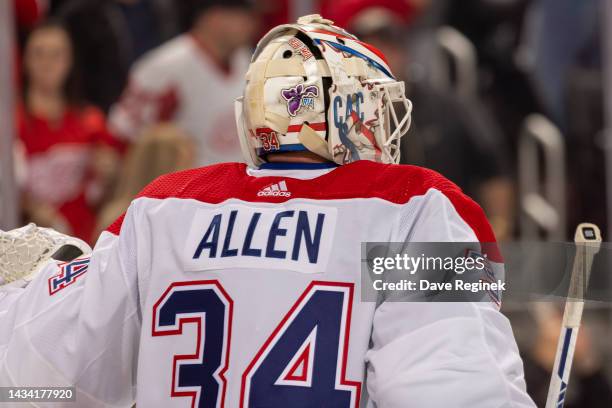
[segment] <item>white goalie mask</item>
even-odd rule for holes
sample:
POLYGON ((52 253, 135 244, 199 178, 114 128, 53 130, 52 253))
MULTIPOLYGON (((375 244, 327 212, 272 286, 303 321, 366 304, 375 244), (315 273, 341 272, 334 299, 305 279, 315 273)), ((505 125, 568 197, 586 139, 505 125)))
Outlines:
POLYGON ((243 153, 249 165, 258 166, 266 161, 266 156, 277 152, 310 151, 333 162, 343 164, 358 160, 369 160, 386 163, 398 163, 401 137, 409 130, 412 105, 405 95, 404 83, 394 78, 382 54, 372 46, 359 41, 352 35, 317 15, 301 17, 296 24, 281 25, 268 32, 258 43, 246 79, 244 96, 236 100, 236 119, 243 153))

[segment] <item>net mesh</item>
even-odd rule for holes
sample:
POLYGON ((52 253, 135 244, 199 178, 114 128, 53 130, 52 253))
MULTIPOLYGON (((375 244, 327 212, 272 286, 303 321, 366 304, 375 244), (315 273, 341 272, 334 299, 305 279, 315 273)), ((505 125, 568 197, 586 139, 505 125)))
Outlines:
POLYGON ((53 254, 53 250, 61 244, 61 235, 55 234, 44 228, 38 228, 35 224, 30 224, 24 227, 6 232, 0 230, 0 286, 26 277, 32 273, 53 254))

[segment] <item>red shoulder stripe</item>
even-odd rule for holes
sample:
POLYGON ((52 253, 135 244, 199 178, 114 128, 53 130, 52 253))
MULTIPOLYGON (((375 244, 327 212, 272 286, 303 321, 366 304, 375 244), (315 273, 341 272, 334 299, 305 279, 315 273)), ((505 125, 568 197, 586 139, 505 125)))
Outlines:
POLYGON ((491 262, 503 263, 503 257, 496 242, 496 238, 483 210, 478 204, 461 192, 453 191, 442 192, 449 199, 460 216, 470 227, 474 232, 478 240, 481 244, 482 253, 487 255, 487 257, 491 262))
MULTIPOLYGON (((492 243, 491 248, 484 248, 492 261, 501 261, 494 234, 481 208, 455 185, 437 172, 415 166, 395 165, 388 165, 363 160, 339 167, 328 173, 314 179, 304 180, 282 176, 256 177, 249 176, 246 172, 246 164, 226 163, 161 176, 145 188, 137 197, 146 197, 163 199, 171 197, 193 199, 212 204, 217 204, 232 198, 250 202, 282 203, 290 199, 300 198, 318 200, 348 199, 357 198, 378 198, 397 204, 405 204, 413 197, 425 194, 431 188, 437 189, 448 198, 464 221, 470 226, 481 243, 492 243), (259 190, 284 180, 292 196, 257 196, 259 190)), ((123 214, 106 230, 114 234, 119 233, 124 218, 123 214)))

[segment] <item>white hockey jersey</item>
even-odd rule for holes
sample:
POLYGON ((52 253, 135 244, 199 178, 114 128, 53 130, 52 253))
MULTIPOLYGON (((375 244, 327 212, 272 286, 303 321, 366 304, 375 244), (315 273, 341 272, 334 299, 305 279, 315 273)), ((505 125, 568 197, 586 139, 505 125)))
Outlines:
POLYGON ((226 71, 216 63, 195 37, 189 34, 183 34, 171 40, 145 55, 131 70, 128 85, 120 100, 111 110, 109 117, 110 129, 120 138, 127 141, 135 141, 147 127, 162 121, 172 121, 191 136, 195 142, 197 149, 197 164, 201 166, 221 162, 238 161, 242 159, 234 118, 234 100, 243 93, 244 79, 250 60, 250 52, 246 49, 237 51, 231 62, 230 71, 226 71))
POLYGON ((481 408, 534 406, 526 392, 521 361, 508 320, 490 303, 443 303, 361 302, 360 297, 360 243, 367 241, 419 241, 494 242, 494 237, 481 209, 441 175, 422 168, 361 161, 335 168, 324 164, 268 164, 254 171, 241 164, 223 164, 163 176, 150 185, 133 201, 127 213, 102 234, 91 256, 65 264, 50 264, 26 289, 0 300, 0 385, 77 386, 77 403, 66 403, 65 407, 153 407, 450 407, 481 408))

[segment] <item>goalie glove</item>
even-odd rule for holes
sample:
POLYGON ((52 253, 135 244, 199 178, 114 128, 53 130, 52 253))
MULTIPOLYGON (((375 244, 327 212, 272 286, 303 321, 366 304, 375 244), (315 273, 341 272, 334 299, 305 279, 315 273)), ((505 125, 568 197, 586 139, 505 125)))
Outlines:
POLYGON ((50 259, 67 262, 85 254, 89 254, 92 250, 84 241, 60 233, 52 229, 38 227, 34 223, 6 232, 0 230, 0 290, 9 287, 24 287, 34 278, 37 273, 50 259))

